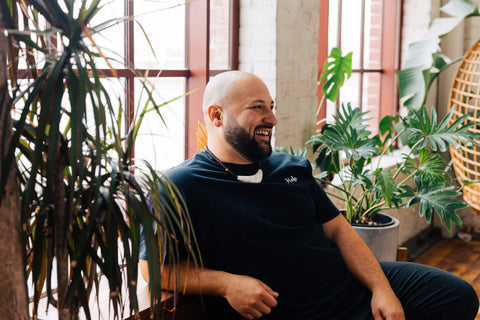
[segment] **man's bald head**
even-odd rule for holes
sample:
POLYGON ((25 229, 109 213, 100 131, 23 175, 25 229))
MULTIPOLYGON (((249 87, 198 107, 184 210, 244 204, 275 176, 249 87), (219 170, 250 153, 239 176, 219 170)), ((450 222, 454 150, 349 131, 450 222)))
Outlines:
POLYGON ((257 79, 261 81, 258 77, 250 73, 242 71, 228 71, 217 75, 210 80, 207 85, 204 94, 202 109, 205 115, 209 106, 214 105, 223 106, 221 107, 227 108, 236 98, 241 91, 239 90, 241 81, 251 78, 257 79))

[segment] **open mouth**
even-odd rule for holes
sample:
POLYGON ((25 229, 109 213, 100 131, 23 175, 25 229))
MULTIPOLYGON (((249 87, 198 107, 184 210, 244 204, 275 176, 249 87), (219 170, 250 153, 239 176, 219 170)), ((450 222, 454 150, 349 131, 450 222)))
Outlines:
POLYGON ((255 131, 255 135, 269 137, 271 136, 271 130, 269 130, 259 129, 255 131))

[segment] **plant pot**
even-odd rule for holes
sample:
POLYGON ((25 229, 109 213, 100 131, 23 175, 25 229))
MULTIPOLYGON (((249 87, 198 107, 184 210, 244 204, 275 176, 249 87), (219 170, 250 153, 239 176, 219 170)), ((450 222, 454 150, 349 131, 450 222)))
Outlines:
POLYGON ((375 255, 379 261, 396 261, 397 259, 399 224, 399 220, 388 215, 382 214, 378 214, 373 220, 379 224, 373 225, 354 224, 353 227, 375 255))

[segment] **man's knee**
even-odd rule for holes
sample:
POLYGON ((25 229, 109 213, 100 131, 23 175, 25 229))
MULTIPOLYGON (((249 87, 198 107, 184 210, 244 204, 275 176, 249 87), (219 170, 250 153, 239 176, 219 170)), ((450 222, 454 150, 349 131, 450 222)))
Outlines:
POLYGON ((424 265, 414 263, 398 262, 382 263, 381 264, 384 271, 389 279, 393 289, 401 301, 407 314, 413 319, 449 319, 470 320, 474 319, 478 311, 479 305, 478 297, 474 289, 468 282, 461 278, 443 270, 424 265))
POLYGON ((477 294, 472 286, 468 282, 463 280, 462 282, 457 285, 458 295, 461 296, 463 311, 464 313, 464 317, 458 319, 474 319, 478 312, 479 306, 479 302, 477 294))

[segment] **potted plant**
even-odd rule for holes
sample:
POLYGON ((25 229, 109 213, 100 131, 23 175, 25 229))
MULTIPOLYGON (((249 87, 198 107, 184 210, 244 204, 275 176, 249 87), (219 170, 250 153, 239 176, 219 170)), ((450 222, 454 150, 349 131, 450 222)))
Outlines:
MULTIPOLYGON (((383 209, 419 202, 423 204, 418 212, 430 222, 434 208, 449 230, 450 222, 461 223, 455 212, 458 208, 447 204, 446 209, 439 208, 434 201, 427 200, 451 194, 452 187, 446 184, 453 182, 450 175, 444 171, 447 165, 435 152, 448 150, 448 145, 458 146, 457 140, 470 144, 475 143, 479 136, 467 130, 475 124, 468 124, 465 116, 448 125, 453 109, 442 119, 437 119, 437 114, 434 107, 429 112, 425 104, 427 95, 434 81, 442 71, 461 59, 451 60, 439 52, 439 42, 465 18, 479 15, 479 7, 467 0, 451 0, 440 9, 451 16, 436 18, 424 38, 411 44, 408 51, 404 68, 398 72, 400 97, 408 111, 405 117, 388 115, 380 121, 377 135, 373 136, 367 126, 368 114, 360 112, 349 104, 342 106, 335 117, 333 123, 327 124, 307 142, 317 153, 315 162, 322 171, 318 178, 331 185, 331 180, 324 177, 344 172, 349 174, 338 175, 343 182, 352 182, 347 187, 334 187, 343 194, 346 205, 346 218, 353 223, 366 222, 383 209), (383 156, 391 152, 394 148, 403 145, 409 147, 402 160, 394 170, 382 168, 381 161, 383 156), (421 189, 435 182, 436 188, 428 188, 435 197, 425 196, 415 198, 411 192, 400 191, 409 189, 406 184, 412 178, 421 189), (364 191, 355 197, 351 191, 357 187, 364 191), (407 178, 392 182, 402 174, 407 178)), ((323 98, 319 105, 320 110, 325 99, 336 101, 338 91, 351 73, 351 52, 343 57, 340 49, 334 48, 325 64, 321 79, 326 81, 322 88, 323 98)), ((444 204, 457 203, 448 201, 444 204)))
MULTIPOLYGON (((468 130, 475 124, 467 122, 467 116, 460 117, 451 123, 453 109, 443 119, 439 119, 435 108, 428 109, 425 103, 428 90, 439 73, 455 62, 437 52, 440 39, 467 17, 478 15, 478 7, 467 1, 452 0, 441 9, 454 17, 439 18, 434 21, 426 38, 411 45, 404 70, 399 72, 400 94, 408 111, 405 116, 385 116, 379 123, 378 134, 373 135, 368 126, 368 113, 355 108, 349 103, 340 107, 332 123, 327 123, 306 143, 313 147, 316 165, 322 172, 315 177, 326 187, 326 193, 343 203, 345 218, 357 228, 379 259, 396 260, 398 235, 396 219, 381 214, 386 209, 416 206, 417 213, 430 223, 435 211, 447 229, 451 230, 451 222, 461 226, 462 221, 455 211, 468 206, 458 198, 460 194, 450 167, 438 153, 447 151, 449 146, 457 147, 459 141, 466 145, 477 143, 480 136, 468 130), (381 242, 376 239, 371 242, 361 229, 381 225, 386 221, 393 234, 390 240, 383 238, 381 242), (401 156, 395 164, 386 166, 382 160, 396 148, 404 146, 401 156), (375 247, 383 243, 391 243, 391 248, 385 253, 375 247)), ((351 73, 351 52, 343 57, 340 49, 334 47, 325 65, 321 80, 325 80, 323 87, 323 99, 319 105, 320 109, 325 99, 336 101, 338 91, 351 73)), ((275 149, 304 157, 305 150, 295 150, 291 147, 275 149)))
MULTIPOLYGON (((3 241, 0 250, 4 265, 16 268, 25 278, 2 291, 2 310, 9 316, 21 318, 37 317, 40 300, 44 294, 51 308, 57 308, 59 319, 77 319, 81 310, 87 319, 91 318, 90 303, 101 299, 91 299, 91 294, 98 291, 101 277, 107 279, 112 318, 120 319, 127 314, 139 314, 136 292, 140 226, 153 226, 153 221, 157 221, 157 228, 171 236, 157 239, 152 228, 144 228, 147 247, 151 259, 150 279, 159 279, 150 286, 152 304, 161 300, 160 273, 159 256, 168 255, 175 261, 176 237, 182 237, 192 246, 187 249, 196 260, 194 235, 189 228, 189 219, 179 194, 150 166, 142 173, 134 174, 134 144, 142 120, 148 112, 157 114, 161 123, 160 107, 166 103, 157 103, 153 98, 153 88, 141 77, 144 92, 148 97, 146 103, 136 108, 134 121, 130 123, 128 132, 124 132, 123 99, 112 94, 105 86, 108 80, 103 78, 96 66, 97 58, 111 64, 91 36, 106 28, 131 18, 110 19, 97 26, 92 25, 92 19, 101 8, 100 1, 26 1, 2 1, 0 5, 1 20, 2 44, 10 43, 8 48, 2 46, 0 63, 2 96, 1 105, 0 208, 8 208, 12 211, 0 210, 1 219, 7 222, 4 235, 14 242, 3 241), (147 201, 147 191, 165 190, 163 198, 155 191, 151 201, 147 201), (130 310, 124 310, 126 300, 123 291, 128 291, 130 310), (31 306, 27 306, 26 291, 27 286, 32 298, 31 306), (152 216, 150 205, 155 207, 161 216, 152 216), (19 219, 12 223, 11 216, 19 219), (8 49, 8 62, 5 54, 8 49)), ((111 77, 113 82, 122 83, 118 77, 111 77)), ((117 75, 112 67, 111 74, 117 75)))
MULTIPOLYGON (((410 109, 406 116, 387 116, 380 120, 378 135, 373 135, 368 128, 368 113, 352 107, 350 103, 339 108, 332 123, 327 123, 306 143, 312 146, 315 153, 315 162, 321 173, 315 176, 323 183, 329 186, 326 191, 330 196, 343 202, 345 218, 354 225, 376 225, 382 223, 382 219, 391 220, 380 214, 384 210, 392 208, 408 207, 418 204, 418 214, 430 222, 435 211, 449 231, 452 222, 461 226, 461 221, 455 210, 468 206, 457 198, 460 194, 449 171, 449 166, 437 152, 447 151, 450 144, 457 146, 459 141, 470 145, 480 137, 468 130, 474 124, 468 124, 466 115, 449 124, 453 110, 449 112, 445 118, 438 121, 435 109, 428 111, 425 105, 417 109, 410 109), (381 160, 396 147, 401 145, 407 146, 397 164, 386 167, 381 160), (332 180, 332 176, 338 177, 332 180)), ((325 98, 330 99, 328 88, 340 89, 342 81, 351 71, 351 58, 343 57, 337 48, 332 50, 321 79, 328 79, 324 88, 325 98)))
MULTIPOLYGON (((430 222, 435 211, 449 231, 451 222, 461 226, 461 221, 455 210, 468 206, 464 202, 456 198, 461 194, 454 183, 449 166, 437 152, 446 151, 449 144, 457 145, 456 139, 471 145, 478 136, 467 130, 473 125, 465 124, 466 117, 460 118, 451 125, 447 125, 452 112, 438 124, 435 109, 428 113, 426 107, 410 111, 406 117, 384 117, 380 123, 380 135, 373 136, 368 129, 366 114, 348 104, 342 106, 333 123, 324 125, 320 132, 314 135, 307 143, 313 146, 316 156, 315 162, 322 172, 316 176, 321 182, 331 187, 325 189, 330 196, 341 200, 344 205, 344 215, 349 222, 358 226, 357 230, 380 260, 392 260, 396 258, 398 231, 394 230, 398 222, 382 214, 384 210, 392 208, 409 207, 417 204, 418 214, 430 222), (408 146, 396 165, 384 167, 381 159, 391 151, 396 143, 400 144, 402 136, 408 146), (393 232, 390 239, 384 238, 381 242, 376 239, 370 241, 370 233, 364 234, 364 227, 381 225, 385 222, 391 222, 384 227, 393 232), (391 249, 383 249, 382 244, 391 244, 391 249), (327 179, 333 175, 337 176, 338 180, 327 179)), ((384 229, 376 228, 376 232, 382 233, 383 238, 388 234, 384 229)))

